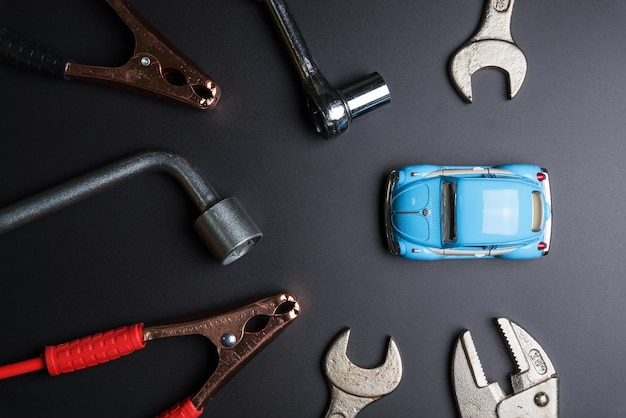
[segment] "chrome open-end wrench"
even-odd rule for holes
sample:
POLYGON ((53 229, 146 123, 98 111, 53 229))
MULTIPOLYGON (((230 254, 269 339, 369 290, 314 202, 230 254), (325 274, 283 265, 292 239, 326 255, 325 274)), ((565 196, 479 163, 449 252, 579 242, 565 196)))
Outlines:
POLYGON ((463 98, 468 102, 472 103, 472 92, 471 77, 477 71, 484 68, 493 68, 500 69, 508 75, 509 89, 509 98, 511 99, 517 95, 524 81, 527 70, 527 61, 524 54, 513 39, 511 32, 511 20, 515 0, 487 0, 482 22, 474 36, 458 50, 454 54, 450 61, 450 73, 453 83, 463 98))
POLYGON ((331 399, 324 418, 353 418, 366 406, 391 392, 399 385, 402 375, 402 360, 397 346, 394 339, 390 337, 385 363, 373 369, 363 369, 352 363, 347 356, 347 347, 351 330, 347 329, 339 334, 329 348, 324 361, 324 371, 331 390, 331 399))

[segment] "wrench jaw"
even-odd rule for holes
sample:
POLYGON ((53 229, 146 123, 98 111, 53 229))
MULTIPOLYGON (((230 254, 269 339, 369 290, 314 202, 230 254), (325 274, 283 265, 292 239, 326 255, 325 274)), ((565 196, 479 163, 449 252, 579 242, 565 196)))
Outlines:
POLYGON ((505 41, 489 39, 468 43, 455 53, 450 62, 450 73, 454 86, 465 101, 472 103, 473 99, 471 79, 474 73, 482 69, 491 68, 500 70, 506 74, 508 85, 508 96, 511 100, 517 95, 525 79, 527 70, 527 61, 523 52, 516 44, 505 41))
POLYGON ((516 373, 511 375, 511 382, 514 394, 499 405, 499 410, 503 411, 524 409, 529 412, 530 416, 556 416, 558 412, 558 380, 555 369, 549 357, 537 341, 521 327, 512 321, 505 318, 498 318, 497 322, 506 341, 511 355, 516 365, 516 373))
POLYGON ((402 375, 402 360, 395 340, 390 338, 387 350, 385 363, 373 369, 363 369, 352 363, 347 356, 347 348, 350 334, 350 330, 346 329, 338 335, 327 351, 323 366, 324 373, 331 390, 331 399, 325 417, 330 418, 353 417, 362 409, 369 404, 392 392, 399 385, 402 375))
POLYGON ((477 71, 484 68, 495 68, 501 70, 507 74, 508 81, 509 99, 515 98, 524 81, 527 69, 527 64, 525 56, 514 40, 511 33, 511 21, 515 0, 486 0, 483 18, 476 32, 453 56, 450 61, 450 72, 453 83, 460 94, 468 103, 472 103, 472 94, 471 77, 477 71))
POLYGON ((461 417, 498 417, 511 416, 534 417, 558 417, 558 381, 554 367, 542 347, 520 326, 505 318, 498 318, 497 322, 516 366, 516 373, 511 375, 513 395, 506 396, 497 382, 487 382, 470 331, 465 331, 458 339, 455 346, 452 363, 452 377, 457 403, 461 417))
POLYGON ((496 418, 497 405, 505 398, 505 394, 497 382, 488 383, 486 378, 470 332, 466 330, 458 339, 454 350, 452 364, 452 379, 454 387, 454 391, 461 417, 475 417, 496 418))

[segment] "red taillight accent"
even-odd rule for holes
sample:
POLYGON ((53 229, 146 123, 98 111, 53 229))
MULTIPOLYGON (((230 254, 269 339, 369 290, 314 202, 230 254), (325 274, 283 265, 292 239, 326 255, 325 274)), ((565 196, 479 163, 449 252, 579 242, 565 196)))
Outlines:
POLYGON ((419 174, 415 172, 412 172, 411 175, 413 177, 417 176, 419 174))
POLYGON ((539 251, 542 251, 546 249, 547 248, 547 244, 544 242, 540 242, 537 247, 539 251))
POLYGON ((542 172, 539 173, 538 172, 536 176, 539 181, 544 181, 546 178, 546 174, 542 172))

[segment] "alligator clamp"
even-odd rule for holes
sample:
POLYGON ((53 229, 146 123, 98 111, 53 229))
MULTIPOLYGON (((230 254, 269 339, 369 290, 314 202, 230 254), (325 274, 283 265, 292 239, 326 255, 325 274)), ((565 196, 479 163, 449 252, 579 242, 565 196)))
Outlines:
POLYGON ((506 396, 497 382, 487 382, 470 332, 466 331, 458 338, 453 355, 452 368, 452 377, 456 399, 461 417, 502 418, 524 417, 545 418, 558 417, 558 380, 555 369, 542 347, 523 329, 515 323, 505 318, 498 318, 497 322, 506 341, 510 352, 516 363, 517 373, 511 375, 513 395, 506 396))
POLYGON ((15 65, 21 68, 63 79, 74 79, 106 85, 123 90, 145 94, 202 110, 209 110, 215 107, 220 97, 220 87, 178 50, 153 27, 125 0, 106 0, 133 33, 135 40, 134 53, 127 63, 118 67, 91 66, 75 63, 51 49, 21 35, 4 28, 0 28, 0 61, 15 65))
POLYGON ((79 370, 108 362, 144 348, 147 341, 161 338, 191 335, 200 335, 208 338, 216 348, 219 358, 217 367, 205 384, 194 394, 174 406, 159 416, 168 418, 181 417, 198 417, 202 414, 204 406, 208 403, 228 380, 299 315, 299 306, 294 296, 288 293, 284 293, 263 299, 222 314, 179 323, 146 327, 141 323, 124 327, 54 346, 46 347, 44 354, 38 358, 0 367, 0 379, 34 371, 45 369, 54 376, 79 370))

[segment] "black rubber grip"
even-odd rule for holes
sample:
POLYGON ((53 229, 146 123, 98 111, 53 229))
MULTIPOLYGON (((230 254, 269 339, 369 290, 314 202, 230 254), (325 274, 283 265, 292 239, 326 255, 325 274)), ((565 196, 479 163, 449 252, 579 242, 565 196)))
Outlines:
POLYGON ((22 35, 5 28, 0 28, 0 62, 4 62, 18 67, 27 70, 46 75, 50 75, 59 78, 65 79, 65 70, 68 63, 69 59, 55 52, 51 49, 37 42, 22 35))

